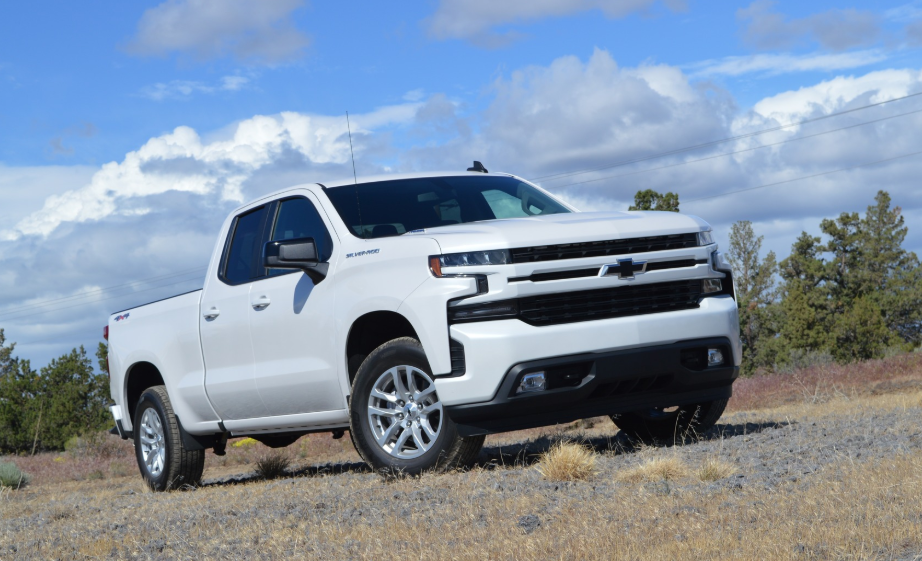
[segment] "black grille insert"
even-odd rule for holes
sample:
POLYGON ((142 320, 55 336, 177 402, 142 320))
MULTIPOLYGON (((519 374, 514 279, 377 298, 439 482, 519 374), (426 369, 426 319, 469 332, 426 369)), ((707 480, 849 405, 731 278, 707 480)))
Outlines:
POLYGON ((451 376, 460 376, 466 373, 466 363, 464 347, 461 343, 453 339, 449 339, 450 346, 451 376))
POLYGON ((697 232, 669 235, 644 237, 616 240, 588 242, 517 248, 511 250, 513 263, 522 263, 568 259, 658 251, 694 247, 698 246, 697 232))
POLYGON ((519 318, 532 325, 549 325, 673 311, 698 308, 701 295, 701 280, 684 280, 662 283, 631 285, 603 289, 569 292, 519 298, 519 318))

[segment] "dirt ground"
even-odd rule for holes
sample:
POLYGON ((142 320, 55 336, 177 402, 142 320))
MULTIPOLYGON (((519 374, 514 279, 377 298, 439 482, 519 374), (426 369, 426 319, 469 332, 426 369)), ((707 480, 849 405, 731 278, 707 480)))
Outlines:
POLYGON ((671 447, 643 447, 629 442, 608 419, 490 437, 473 470, 388 480, 366 470, 347 441, 319 434, 305 437, 287 451, 293 463, 286 477, 266 482, 254 475, 253 463, 269 449, 242 441, 224 459, 209 455, 203 485, 197 489, 158 494, 147 492, 136 472, 129 446, 117 441, 96 449, 9 459, 33 475, 33 483, 21 489, 0 491, 0 559, 111 557, 137 559, 264 558, 357 559, 395 557, 414 559, 922 559, 922 360, 913 356, 870 364, 798 373, 796 380, 741 380, 734 405, 711 432, 671 447), (566 482, 544 479, 536 465, 541 453, 560 440, 578 442, 592 450, 597 471, 584 480, 566 482))

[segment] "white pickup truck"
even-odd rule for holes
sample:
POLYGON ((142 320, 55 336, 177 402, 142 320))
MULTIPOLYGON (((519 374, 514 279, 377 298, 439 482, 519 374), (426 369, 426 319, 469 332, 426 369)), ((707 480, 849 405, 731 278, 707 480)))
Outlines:
POLYGON ((668 212, 580 212, 524 179, 504 173, 489 173, 478 163, 467 172, 415 174, 296 186, 253 201, 231 213, 222 227, 202 289, 113 314, 106 325, 115 429, 122 438, 133 438, 141 473, 153 490, 164 490, 200 482, 206 449, 222 455, 228 437, 247 435, 273 447, 287 446, 306 433, 329 432, 339 438, 348 430, 357 451, 374 469, 410 473, 460 466, 474 461, 487 434, 610 415, 619 428, 640 439, 666 439, 684 431, 710 429, 724 410, 741 358, 737 309, 730 269, 713 242, 709 225, 697 217, 668 212))

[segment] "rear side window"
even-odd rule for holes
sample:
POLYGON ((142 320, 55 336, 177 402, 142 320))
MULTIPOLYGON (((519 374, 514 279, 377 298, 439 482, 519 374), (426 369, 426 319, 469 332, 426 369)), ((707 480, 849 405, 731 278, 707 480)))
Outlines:
POLYGON ((225 280, 232 284, 244 283, 262 275, 263 269, 258 262, 262 237, 267 211, 267 207, 263 206, 237 217, 233 231, 233 235, 227 255, 227 259, 224 271, 225 280))
MULTIPOLYGON (((300 197, 285 200, 281 202, 271 237, 271 241, 305 238, 313 238, 317 247, 321 263, 328 261, 332 253, 333 242, 330 235, 317 210, 309 200, 300 197)), ((268 275, 274 276, 291 272, 283 269, 268 269, 268 275)))

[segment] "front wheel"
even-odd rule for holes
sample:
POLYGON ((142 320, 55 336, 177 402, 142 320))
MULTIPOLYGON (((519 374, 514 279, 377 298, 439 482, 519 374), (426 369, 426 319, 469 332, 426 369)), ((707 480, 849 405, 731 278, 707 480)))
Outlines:
POLYGON ((716 400, 709 402, 682 406, 670 409, 656 408, 610 416, 613 422, 630 437, 646 443, 673 443, 684 438, 690 434, 701 434, 713 427, 721 416, 729 400, 716 400))
POLYGON ((360 367, 352 387, 350 434, 354 445, 361 456, 374 470, 390 473, 417 474, 431 469, 444 470, 467 465, 475 459, 483 444, 485 436, 464 438, 459 436, 455 425, 447 415, 437 393, 425 354, 419 342, 411 338, 400 338, 381 345, 367 357, 360 367))
POLYGON ((177 418, 174 413, 165 387, 161 385, 148 388, 141 396, 134 416, 134 438, 136 457, 142 476, 149 487, 155 491, 164 491, 178 488, 184 485, 198 485, 202 478, 205 456, 205 450, 187 450, 183 445, 177 418))

